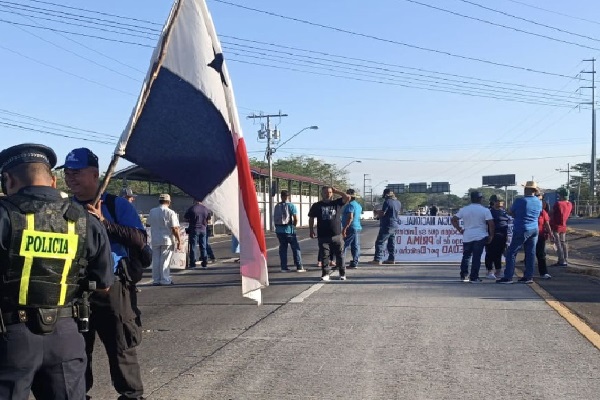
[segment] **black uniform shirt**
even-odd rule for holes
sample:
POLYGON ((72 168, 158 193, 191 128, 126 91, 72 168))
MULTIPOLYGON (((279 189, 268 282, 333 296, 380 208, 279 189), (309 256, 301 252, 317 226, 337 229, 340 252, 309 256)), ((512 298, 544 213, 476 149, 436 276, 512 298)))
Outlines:
MULTIPOLYGON (((97 289, 103 289, 111 286, 114 281, 113 267, 113 261, 111 253, 109 240, 104 226, 94 217, 88 214, 87 217, 87 239, 83 254, 83 258, 88 261, 87 274, 87 279, 91 281, 95 281, 97 289)), ((6 260, 8 252, 10 248, 11 228, 10 217, 6 208, 0 206, 0 259, 6 260)), ((45 186, 29 186, 20 190, 18 194, 31 197, 38 200, 53 202, 62 200, 60 193, 57 189, 45 186)))

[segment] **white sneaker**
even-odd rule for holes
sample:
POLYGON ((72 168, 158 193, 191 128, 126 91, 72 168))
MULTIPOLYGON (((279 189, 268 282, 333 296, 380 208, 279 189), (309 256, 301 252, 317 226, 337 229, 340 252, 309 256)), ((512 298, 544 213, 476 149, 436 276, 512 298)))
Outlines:
POLYGON ((490 273, 486 275, 487 280, 488 279, 491 279, 496 280, 497 278, 495 274, 494 273, 490 273))
POLYGON ((552 278, 551 275, 546 273, 547 274, 545 274, 540 278, 545 279, 550 279, 552 278))
POLYGON ((346 280, 346 276, 340 276, 340 280, 343 281, 345 281, 346 280))
POLYGON ((322 276, 321 279, 323 281, 328 281, 330 280, 330 276, 328 275, 324 275, 326 276, 322 276))

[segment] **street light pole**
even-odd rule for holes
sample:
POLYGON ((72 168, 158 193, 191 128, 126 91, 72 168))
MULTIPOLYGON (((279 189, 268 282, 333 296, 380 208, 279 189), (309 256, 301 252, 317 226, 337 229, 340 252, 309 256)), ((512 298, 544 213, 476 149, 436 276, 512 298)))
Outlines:
MULTIPOLYGON (((275 194, 273 190, 273 176, 272 157, 276 150, 280 148, 287 143, 292 139, 304 131, 310 129, 314 130, 319 129, 318 126, 312 126, 306 127, 290 137, 289 139, 282 143, 278 147, 272 148, 273 132, 270 128, 269 121, 269 116, 267 116, 267 125, 266 132, 267 144, 266 155, 268 164, 269 174, 269 210, 270 230, 273 231, 274 229, 273 213, 274 207, 274 199, 275 194)), ((277 132, 277 136, 281 133, 277 132)), ((279 140, 279 137, 275 138, 279 140)))
MULTIPOLYGON (((362 161, 360 160, 354 160, 350 162, 342 167, 339 171, 342 172, 349 166, 354 163, 362 163, 362 161)), ((333 188, 333 174, 330 174, 331 185, 333 188)))
POLYGON ((310 126, 302 129, 298 132, 290 137, 289 139, 282 143, 277 147, 275 148, 273 152, 280 148, 287 143, 304 131, 307 130, 311 129, 312 130, 316 130, 320 128, 317 126, 310 126))
POLYGON ((384 180, 380 182, 372 187, 371 194, 371 204, 373 204, 373 190, 377 187, 383 183, 387 183, 388 181, 389 180, 384 180))

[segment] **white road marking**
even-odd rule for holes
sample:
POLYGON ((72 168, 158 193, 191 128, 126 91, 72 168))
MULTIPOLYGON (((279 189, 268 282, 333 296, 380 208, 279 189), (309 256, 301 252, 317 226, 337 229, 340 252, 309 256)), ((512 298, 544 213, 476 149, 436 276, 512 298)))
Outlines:
POLYGON ((293 298, 288 302, 291 303, 301 303, 311 295, 320 289, 326 284, 322 283, 317 283, 298 295, 293 298))

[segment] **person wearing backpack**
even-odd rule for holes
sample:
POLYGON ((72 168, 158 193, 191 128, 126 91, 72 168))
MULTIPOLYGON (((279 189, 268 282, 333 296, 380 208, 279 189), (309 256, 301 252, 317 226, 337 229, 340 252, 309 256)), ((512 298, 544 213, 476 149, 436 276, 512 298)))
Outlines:
POLYGON ((143 385, 140 366, 137 354, 137 347, 142 341, 141 313, 137 305, 137 297, 132 272, 130 254, 133 248, 141 252, 145 245, 146 236, 144 227, 135 208, 126 199, 103 193, 98 203, 92 204, 99 186, 99 166, 98 157, 88 148, 78 148, 72 150, 66 157, 64 165, 56 168, 64 169, 65 181, 73 196, 73 201, 82 205, 104 225, 109 239, 114 262, 113 270, 116 280, 109 290, 108 295, 102 296, 95 293, 90 297, 91 314, 89 331, 84 334, 87 357, 86 382, 86 391, 92 390, 93 382, 93 353, 97 333, 106 350, 113 388, 120 394, 119 399, 143 399, 143 385))
POLYGON ((296 226, 298 222, 298 212, 294 204, 288 202, 288 190, 281 190, 281 202, 275 205, 273 217, 276 230, 277 237, 279 241, 279 251, 281 267, 281 272, 290 272, 287 263, 287 255, 288 243, 291 247, 295 266, 297 272, 306 272, 302 264, 300 247, 296 235, 296 226))

